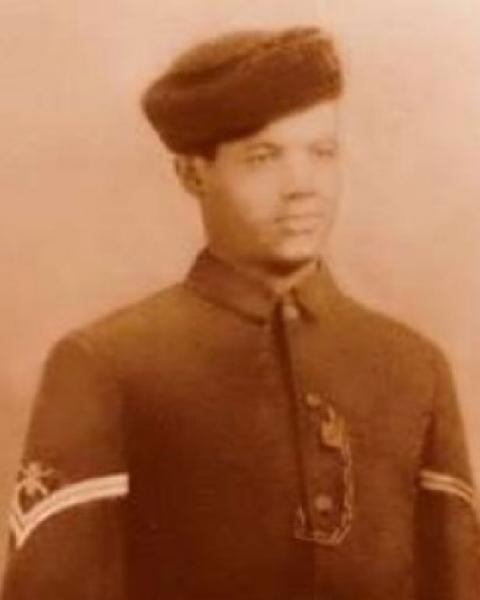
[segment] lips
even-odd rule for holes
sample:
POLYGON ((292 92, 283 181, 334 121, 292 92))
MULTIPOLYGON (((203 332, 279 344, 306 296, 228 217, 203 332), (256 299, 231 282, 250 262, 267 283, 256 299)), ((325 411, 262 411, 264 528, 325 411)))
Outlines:
POLYGON ((289 232, 298 233, 305 232, 309 232, 317 228, 319 223, 323 218, 318 214, 308 213, 306 214, 299 214, 283 215, 275 219, 275 223, 283 229, 289 232))

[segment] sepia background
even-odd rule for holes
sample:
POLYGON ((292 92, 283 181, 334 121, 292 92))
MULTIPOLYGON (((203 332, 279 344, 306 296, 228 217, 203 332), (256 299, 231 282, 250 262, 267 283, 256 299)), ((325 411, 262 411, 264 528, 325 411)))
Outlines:
POLYGON ((344 163, 343 207, 330 250, 330 259, 344 288, 368 303, 412 324, 441 344, 453 365, 478 478, 480 467, 480 382, 478 364, 480 341, 480 5, 478 0, 255 0, 105 0, 97 4, 67 0, 2 0, 0 7, 0 195, 2 209, 0 223, 0 529, 0 572, 6 537, 6 511, 31 399, 47 349, 64 332, 175 280, 183 274, 203 240, 195 202, 180 192, 172 173, 170 161, 142 119, 138 107, 138 93, 178 49, 203 36, 233 27, 318 22, 336 33, 347 69, 348 87, 343 113, 344 163))

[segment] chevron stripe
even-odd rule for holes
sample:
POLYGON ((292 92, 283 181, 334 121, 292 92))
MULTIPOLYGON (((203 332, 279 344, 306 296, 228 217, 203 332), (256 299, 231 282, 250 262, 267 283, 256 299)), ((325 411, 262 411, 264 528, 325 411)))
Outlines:
POLYGON ((94 501, 124 497, 129 493, 129 479, 126 473, 118 474, 89 479, 66 486, 52 493, 28 511, 23 511, 17 499, 14 500, 9 520, 10 527, 13 534, 16 547, 20 548, 37 528, 49 518, 65 510, 94 501))
POLYGON ((424 489, 431 491, 443 493, 458 497, 468 504, 477 514, 480 514, 478 502, 474 488, 464 481, 459 478, 447 474, 429 470, 423 470, 420 474, 420 486, 424 489))

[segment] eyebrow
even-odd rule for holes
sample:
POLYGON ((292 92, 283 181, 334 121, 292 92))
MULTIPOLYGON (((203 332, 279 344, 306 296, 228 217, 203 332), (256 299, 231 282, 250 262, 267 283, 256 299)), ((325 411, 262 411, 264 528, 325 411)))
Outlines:
MULTIPOLYGON (((282 145, 277 143, 266 140, 256 140, 247 143, 243 149, 244 152, 250 152, 262 150, 275 151, 281 151, 283 147, 282 145)), ((338 145, 338 141, 333 137, 320 138, 320 137, 310 141, 308 144, 309 147, 315 147, 336 148, 338 145)))
POLYGON ((272 142, 260 140, 256 141, 248 142, 244 148, 244 151, 248 152, 260 150, 266 150, 275 151, 281 149, 281 146, 272 142))

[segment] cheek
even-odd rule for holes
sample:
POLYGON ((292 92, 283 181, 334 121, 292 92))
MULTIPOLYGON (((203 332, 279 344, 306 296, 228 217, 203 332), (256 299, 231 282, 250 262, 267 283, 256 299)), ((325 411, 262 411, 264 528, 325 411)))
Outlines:
POLYGON ((334 191, 339 187, 340 175, 340 166, 338 162, 331 160, 317 166, 315 171, 317 184, 322 189, 334 191))
POLYGON ((241 222, 254 224, 273 214, 277 210, 279 201, 278 184, 277 178, 271 174, 264 173, 261 175, 244 175, 222 187, 219 191, 224 200, 225 208, 232 216, 241 222))
POLYGON ((326 210, 335 211, 341 191, 341 173, 338 165, 334 164, 324 168, 320 167, 318 169, 314 179, 315 183, 315 189, 321 202, 323 203, 326 210))

